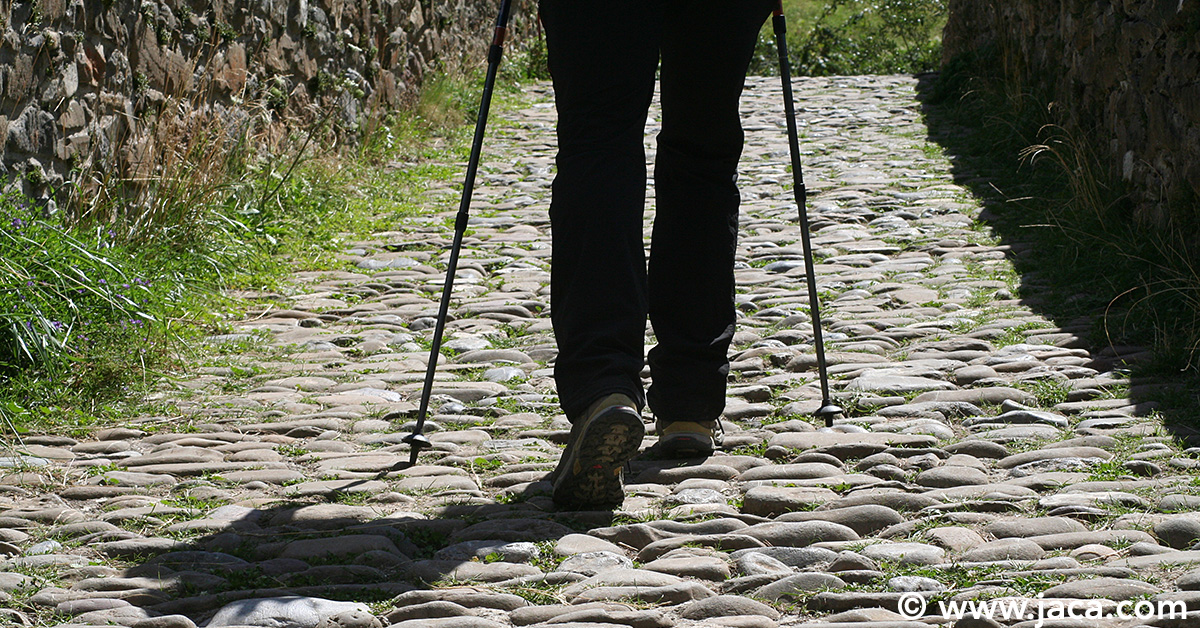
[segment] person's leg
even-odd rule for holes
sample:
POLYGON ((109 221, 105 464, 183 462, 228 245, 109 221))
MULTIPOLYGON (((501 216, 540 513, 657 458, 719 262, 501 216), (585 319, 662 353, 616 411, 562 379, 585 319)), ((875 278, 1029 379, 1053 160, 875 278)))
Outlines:
POLYGON ((760 0, 701 0, 677 3, 665 20, 662 45, 661 94, 663 117, 655 169, 656 212, 649 272, 650 316, 658 344, 649 354, 653 382, 647 399, 660 424, 715 421, 723 411, 728 367, 727 353, 735 323, 733 268, 740 198, 735 181, 743 140, 738 104, 746 72, 758 35, 774 3, 760 0))
POLYGON ((644 431, 640 411, 644 401, 641 378, 647 306, 643 227, 646 175, 643 141, 646 115, 653 91, 662 16, 662 0, 541 0, 558 115, 559 150, 550 211, 553 241, 551 306, 558 351, 554 375, 561 404, 572 425, 569 441, 552 476, 554 503, 569 508, 615 507, 625 499, 621 479, 624 464, 638 451, 644 431))
POLYGON ((663 0, 542 0, 540 4, 558 113, 558 157, 550 212, 553 240, 551 308, 558 351, 554 374, 562 408, 569 419, 576 422, 594 403, 612 392, 627 395, 639 407, 645 403, 641 380, 647 301, 643 227, 646 175, 643 139, 646 115, 653 92, 663 10, 663 0))

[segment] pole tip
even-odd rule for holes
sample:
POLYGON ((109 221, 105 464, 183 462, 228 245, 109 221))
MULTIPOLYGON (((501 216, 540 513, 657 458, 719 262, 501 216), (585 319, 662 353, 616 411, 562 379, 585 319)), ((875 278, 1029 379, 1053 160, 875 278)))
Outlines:
POLYGON ((826 427, 832 427, 836 416, 843 414, 844 410, 840 407, 829 402, 825 402, 822 407, 815 412, 815 416, 824 420, 826 427))
POLYGON ((415 465, 421 449, 432 447, 432 443, 429 438, 420 433, 414 432, 402 438, 402 441, 410 446, 410 466, 415 465))

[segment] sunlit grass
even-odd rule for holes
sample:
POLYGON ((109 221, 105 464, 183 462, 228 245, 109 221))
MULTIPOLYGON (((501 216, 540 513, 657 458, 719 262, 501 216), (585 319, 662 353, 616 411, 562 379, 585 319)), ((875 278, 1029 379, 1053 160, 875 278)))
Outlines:
POLYGON ((281 289, 296 271, 347 269, 339 257, 348 241, 382 231, 403 229, 404 218, 437 208, 423 194, 430 182, 449 178, 466 155, 466 105, 475 77, 447 77, 433 80, 417 106, 362 126, 357 144, 331 144, 327 118, 320 118, 268 143, 263 128, 252 124, 225 125, 214 117, 158 119, 150 133, 160 138, 148 160, 159 165, 151 172, 96 169, 66 204, 67 210, 54 213, 19 195, 0 196, 0 433, 112 423, 136 413, 139 400, 168 374, 182 376, 191 364, 204 364, 202 337, 229 332, 225 321, 236 317, 247 305, 225 295, 232 289, 267 292, 281 289))

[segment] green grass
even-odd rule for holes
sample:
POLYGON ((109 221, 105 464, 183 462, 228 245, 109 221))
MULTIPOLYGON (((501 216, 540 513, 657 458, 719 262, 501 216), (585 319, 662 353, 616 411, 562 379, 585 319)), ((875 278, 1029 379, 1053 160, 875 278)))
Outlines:
POLYGON ((1030 322, 1006 328, 1003 334, 992 340, 993 345, 999 348, 1017 344, 1023 344, 1027 342, 1027 333, 1032 330, 1048 327, 1048 324, 1036 322, 1030 322))
MULTIPOLYGON (((827 2, 812 0, 784 0, 783 5, 788 25, 787 42, 793 75, 821 76, 867 74, 915 73, 935 70, 941 61, 941 31, 946 21, 946 0, 834 0, 827 2)), ((769 20, 762 30, 751 66, 751 74, 778 74, 778 58, 772 24, 769 20)))
POLYGON ((472 471, 481 472, 495 471, 500 469, 506 464, 502 461, 497 459, 489 459, 481 457, 477 457, 471 461, 471 467, 472 471))
POLYGON ((1090 470, 1088 481, 1094 482, 1105 481, 1118 481, 1131 474, 1122 467, 1123 460, 1116 458, 1094 465, 1090 470))
POLYGON ((1015 381, 1013 385, 1017 389, 1032 393, 1036 397, 1038 406, 1044 408, 1051 408, 1060 403, 1066 402, 1071 389, 1068 384, 1050 379, 1015 381))
MULTIPOLYGON (((130 372, 142 373, 167 360, 164 343, 185 334, 181 320, 200 317, 200 310, 191 306, 192 279, 209 280, 212 276, 200 261, 186 259, 187 251, 177 257, 155 246, 137 246, 121 241, 112 229, 88 229, 66 224, 60 216, 48 216, 17 194, 0 195, 0 383, 9 394, 0 393, 0 407, 8 426, 37 416, 52 404, 32 406, 25 401, 50 388, 72 387, 80 396, 103 397, 120 393, 124 387, 140 383, 127 377, 130 372), (198 264, 190 278, 182 264, 198 264)), ((94 414, 95 407, 82 407, 81 414, 94 414)), ((86 416, 75 417, 82 423, 90 422, 86 416)))
POLYGON ((334 491, 326 496, 327 502, 348 505, 361 506, 368 503, 373 496, 370 492, 354 491, 334 491))
POLYGON ((767 441, 764 441, 754 445, 742 445, 728 452, 731 455, 739 455, 757 457, 764 457, 767 447, 767 441))
POLYGON ((193 497, 190 495, 181 495, 173 498, 166 499, 161 502, 164 506, 195 510, 205 512, 221 507, 229 503, 229 499, 217 498, 202 499, 193 497))
MULTIPOLYGON (((212 120, 159 122, 157 151, 145 156, 161 166, 149 182, 105 173, 86 173, 96 185, 72 194, 58 213, 50 214, 30 200, 15 194, 0 195, 0 435, 61 428, 71 433, 96 425, 117 424, 147 408, 140 399, 165 377, 185 375, 191 365, 206 364, 222 353, 247 352, 277 359, 284 352, 251 339, 213 346, 200 342, 205 336, 233 332, 222 321, 236 319, 250 306, 224 295, 232 289, 278 293, 295 271, 349 269, 337 256, 349 241, 378 231, 402 229, 406 218, 431 209, 423 193, 431 181, 450 179, 466 156, 468 114, 477 95, 477 77, 431 79, 416 106, 360 128, 355 146, 338 146, 324 120, 294 131, 286 140, 270 143, 250 128, 219 126, 212 120)), ((228 392, 239 392, 254 381, 242 376, 228 392)), ((511 90, 499 89, 496 107, 511 99, 511 90)))
POLYGON ((503 591, 520 597, 534 605, 566 605, 567 600, 560 592, 566 585, 552 585, 542 581, 520 586, 510 586, 503 588, 503 591))

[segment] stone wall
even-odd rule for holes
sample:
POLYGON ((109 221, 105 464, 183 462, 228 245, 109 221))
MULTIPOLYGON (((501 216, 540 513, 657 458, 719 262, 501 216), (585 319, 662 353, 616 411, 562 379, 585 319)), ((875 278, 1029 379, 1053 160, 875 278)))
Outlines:
POLYGON ((1054 102, 1067 130, 1076 138, 1085 138, 1113 177, 1128 181, 1138 220, 1160 226, 1170 223, 1195 229, 1200 195, 1200 0, 949 0, 950 17, 944 34, 945 58, 986 50, 997 67, 1004 68, 1019 87, 1054 102))
MULTIPOLYGON (((215 120, 257 119, 278 127, 278 121, 309 122, 316 118, 333 120, 338 127, 353 134, 365 117, 403 104, 413 96, 423 77, 440 64, 484 63, 499 0, 0 0, 0 177, 33 197, 51 201, 89 173, 117 168, 150 174, 154 164, 139 163, 138 155, 153 155, 143 147, 163 113, 194 112, 215 120)), ((518 30, 534 21, 531 0, 517 0, 512 25, 518 30)))

